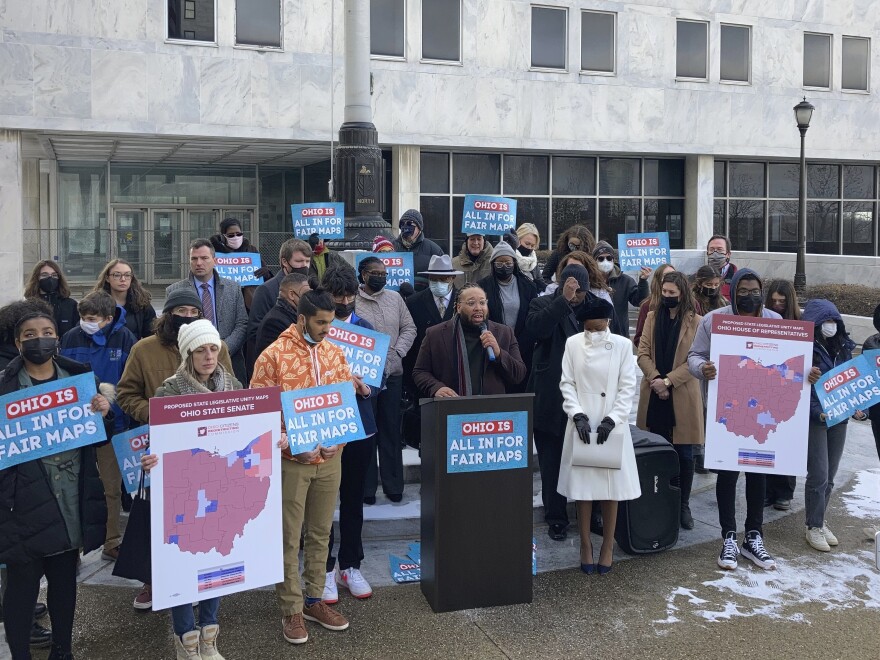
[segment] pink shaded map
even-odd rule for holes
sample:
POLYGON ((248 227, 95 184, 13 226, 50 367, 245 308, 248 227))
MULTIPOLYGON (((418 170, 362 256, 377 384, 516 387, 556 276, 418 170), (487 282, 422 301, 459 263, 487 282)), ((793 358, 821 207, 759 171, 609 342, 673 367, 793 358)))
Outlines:
POLYGON ((236 538, 242 535, 246 524, 260 515, 264 508, 269 488, 272 471, 272 432, 266 432, 249 443, 244 449, 225 455, 214 454, 204 449, 193 449, 163 454, 164 488, 164 543, 177 545, 180 550, 196 554, 215 550, 225 556, 231 552, 236 538))
POLYGON ((738 436, 753 438, 762 445, 779 424, 792 418, 796 411, 802 395, 804 379, 804 356, 794 357, 779 365, 762 365, 745 356, 723 355, 719 358, 718 373, 718 393, 716 413, 716 421, 726 426, 727 430, 738 436))

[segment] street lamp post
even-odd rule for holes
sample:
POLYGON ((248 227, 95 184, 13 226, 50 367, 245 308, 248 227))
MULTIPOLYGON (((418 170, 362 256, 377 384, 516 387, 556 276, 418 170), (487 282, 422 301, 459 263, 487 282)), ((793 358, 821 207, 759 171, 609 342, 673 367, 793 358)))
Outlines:
POLYGON ((805 155, 805 136, 809 127, 814 107, 804 97, 803 101, 794 106, 794 110, 797 126, 801 135, 800 152, 800 167, 799 200, 797 223, 798 240, 794 286, 799 296, 804 296, 806 285, 805 261, 806 249, 806 232, 807 206, 806 202, 807 186, 807 175, 805 155))

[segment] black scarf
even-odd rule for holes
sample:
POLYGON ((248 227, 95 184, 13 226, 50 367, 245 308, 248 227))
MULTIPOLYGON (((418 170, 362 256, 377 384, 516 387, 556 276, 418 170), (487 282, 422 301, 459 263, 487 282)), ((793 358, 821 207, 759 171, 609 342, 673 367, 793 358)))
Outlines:
MULTIPOLYGON (((671 318, 669 311, 666 307, 660 307, 655 311, 654 342, 654 361, 661 378, 666 377, 674 368, 674 359, 681 328, 681 314, 677 314, 675 318, 671 318)), ((660 430, 672 429, 676 423, 672 402, 673 392, 671 391, 668 399, 662 400, 651 390, 647 413, 646 422, 649 428, 660 430)))

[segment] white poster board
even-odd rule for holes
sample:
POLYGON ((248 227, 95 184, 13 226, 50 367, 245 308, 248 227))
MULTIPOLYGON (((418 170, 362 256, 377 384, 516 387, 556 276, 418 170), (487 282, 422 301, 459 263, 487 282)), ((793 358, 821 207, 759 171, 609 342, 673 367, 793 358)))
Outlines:
POLYGON ((158 465, 151 471, 151 529, 153 610, 157 610, 282 582, 283 576, 280 450, 278 446, 281 424, 280 387, 207 394, 150 399, 150 451, 159 457, 158 465))
POLYGON ((809 417, 810 387, 807 377, 812 365, 813 323, 717 314, 712 316, 712 336, 710 358, 717 368, 717 377, 708 384, 705 462, 706 469, 713 469, 799 476, 806 475, 809 417))

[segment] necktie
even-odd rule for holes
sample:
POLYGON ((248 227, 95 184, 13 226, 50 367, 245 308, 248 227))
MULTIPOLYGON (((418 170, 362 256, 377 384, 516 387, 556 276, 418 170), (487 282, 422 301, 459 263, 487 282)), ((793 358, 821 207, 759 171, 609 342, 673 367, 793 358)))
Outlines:
POLYGON ((208 284, 206 283, 201 283, 202 292, 201 296, 203 311, 204 318, 216 326, 213 304, 208 284))
POLYGON ((443 299, 438 299, 438 310, 442 320, 443 316, 444 317, 446 309, 445 300, 443 299))

